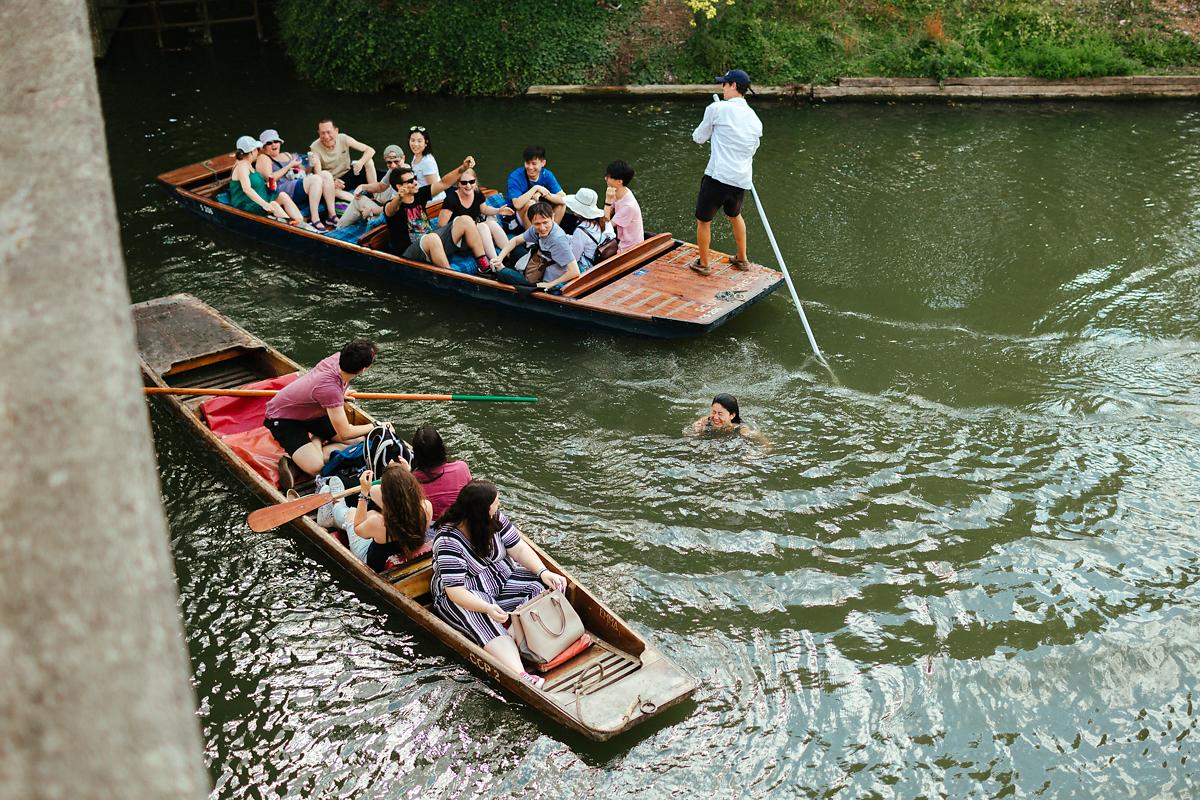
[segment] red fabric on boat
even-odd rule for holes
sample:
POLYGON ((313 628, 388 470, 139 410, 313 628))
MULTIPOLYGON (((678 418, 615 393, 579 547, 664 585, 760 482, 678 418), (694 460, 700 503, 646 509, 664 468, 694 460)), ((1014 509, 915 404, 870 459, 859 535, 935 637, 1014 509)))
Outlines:
POLYGON ((432 542, 427 540, 419 549, 403 554, 395 554, 389 557, 385 563, 385 571, 398 567, 413 561, 431 552, 432 542))
POLYGON ((592 642, 590 635, 585 632, 579 639, 560 654, 550 661, 543 665, 533 665, 533 669, 539 672, 547 672, 564 663, 580 653, 584 652, 591 646, 592 642))
MULTIPOLYGON (((261 425, 261 420, 258 427, 221 437, 223 441, 246 463, 273 485, 278 486, 278 461, 284 454, 284 450, 274 438, 269 430, 261 425)), ((225 399, 239 399, 237 398, 221 398, 225 399)))
MULTIPOLYGON (((265 418, 265 406, 270 397, 216 397, 203 402, 199 407, 210 429, 222 437, 261 427, 265 418)), ((239 388, 248 389, 280 389, 297 379, 301 373, 293 373, 246 385, 239 388)))

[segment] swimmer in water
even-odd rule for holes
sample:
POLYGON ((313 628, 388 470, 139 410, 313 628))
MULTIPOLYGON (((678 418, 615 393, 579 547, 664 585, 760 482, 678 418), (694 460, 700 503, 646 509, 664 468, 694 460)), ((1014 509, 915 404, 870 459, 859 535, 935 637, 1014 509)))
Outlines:
POLYGON ((691 425, 691 433, 696 435, 713 434, 737 434, 769 450, 770 443, 764 436, 751 428, 741 418, 737 398, 730 394, 722 393, 713 398, 710 413, 691 425))

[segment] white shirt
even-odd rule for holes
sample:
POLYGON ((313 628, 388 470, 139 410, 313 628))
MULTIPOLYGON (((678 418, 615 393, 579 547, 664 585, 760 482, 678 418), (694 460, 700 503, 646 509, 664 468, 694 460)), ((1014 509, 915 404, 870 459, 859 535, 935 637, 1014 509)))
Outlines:
POLYGON ((707 107, 702 121, 692 134, 695 143, 702 144, 711 140, 710 158, 704 173, 716 180, 732 186, 748 189, 752 186, 752 158, 759 145, 763 130, 761 121, 742 97, 735 97, 728 100, 714 102, 707 107))

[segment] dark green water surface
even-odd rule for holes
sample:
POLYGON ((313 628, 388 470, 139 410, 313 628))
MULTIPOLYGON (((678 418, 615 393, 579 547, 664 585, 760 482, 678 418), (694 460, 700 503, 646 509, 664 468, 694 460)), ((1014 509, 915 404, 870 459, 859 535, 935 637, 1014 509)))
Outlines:
MULTIPOLYGON (((510 514, 624 617, 703 683, 693 703, 643 731, 601 746, 577 739, 503 696, 401 617, 389 614, 288 533, 250 534, 243 523, 255 500, 160 407, 153 419, 206 750, 217 797, 1193 797, 1200 779, 1197 703, 1200 452, 1200 107, 1195 103, 757 106, 767 132, 756 162, 759 191, 837 380, 813 363, 794 309, 783 291, 708 337, 673 344, 576 331, 334 269, 222 231, 176 207, 154 183, 156 173, 231 149, 236 136, 275 126, 291 146, 310 142, 320 115, 377 148, 405 140, 409 124, 429 126, 442 166, 474 153, 482 182, 497 187, 530 141, 543 143, 563 184, 601 189, 608 159, 630 160, 648 228, 693 237, 692 204, 708 152, 689 140, 704 102, 479 100, 326 94, 295 82, 271 49, 115 54, 99 70, 132 297, 191 291, 301 362, 312 364, 354 335, 373 335, 384 348, 365 390, 538 394, 538 405, 373 404, 405 431, 431 420, 476 474, 496 480, 510 514), (767 455, 744 441, 687 439, 679 434, 719 390, 738 394, 746 417, 775 443, 767 455)), ((772 263, 761 222, 748 210, 752 258, 772 263)), ((728 225, 717 223, 717 246, 730 247, 728 225)))

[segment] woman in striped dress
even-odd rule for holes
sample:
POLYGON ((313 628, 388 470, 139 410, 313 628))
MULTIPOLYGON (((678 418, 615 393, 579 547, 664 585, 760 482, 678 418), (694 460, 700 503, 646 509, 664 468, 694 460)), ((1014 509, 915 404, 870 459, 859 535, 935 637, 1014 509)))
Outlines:
POLYGON ((431 584, 434 609, 444 620, 480 645, 507 667, 537 688, 541 688, 544 680, 525 671, 515 642, 504 627, 510 612, 547 588, 566 589, 566 578, 548 569, 534 550, 523 541, 518 530, 499 509, 498 489, 492 482, 474 479, 464 487, 453 504, 437 521, 433 547, 434 573, 431 584))

